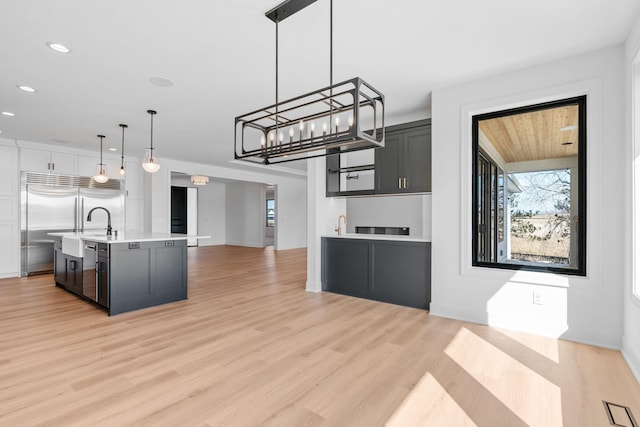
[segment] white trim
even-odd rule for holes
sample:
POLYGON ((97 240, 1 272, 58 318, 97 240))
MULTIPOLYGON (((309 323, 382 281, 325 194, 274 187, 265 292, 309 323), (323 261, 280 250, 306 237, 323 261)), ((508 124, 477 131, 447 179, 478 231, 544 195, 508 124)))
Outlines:
POLYGON ((317 293, 321 293, 322 291, 322 283, 318 282, 307 281, 305 290, 306 292, 317 293))
POLYGON ((595 189, 601 177, 599 164, 602 136, 602 105, 603 101, 602 88, 602 79, 598 78, 564 86, 554 87, 507 97, 499 98, 461 106, 461 145, 460 222, 460 275, 467 278, 513 281, 515 276, 526 277, 526 283, 552 286, 569 287, 569 277, 571 282, 593 287, 603 287, 600 268, 597 261, 600 257, 601 232, 596 227, 599 222, 599 205, 588 202, 594 199, 595 189), (578 276, 540 272, 524 272, 513 270, 472 266, 471 201, 472 133, 472 118, 476 115, 566 99, 587 94, 587 219, 587 276, 578 276), (589 141, 599 141, 593 145, 589 141))
POLYGON ((283 167, 285 166, 271 165, 264 165, 248 161, 236 160, 235 159, 227 162, 232 164, 237 165, 256 168, 265 173, 273 173, 274 171, 283 173, 289 175, 300 176, 307 177, 307 171, 298 169, 283 167))
POLYGON ((627 340, 624 335, 622 338, 622 345, 621 352, 626 361, 635 377, 640 384, 640 355, 637 349, 634 349, 631 342, 627 340))
POLYGON ((640 188, 638 188, 637 181, 640 180, 639 172, 640 165, 638 165, 640 154, 640 118, 636 117, 636 113, 640 108, 640 88, 637 83, 640 78, 640 51, 638 51, 631 66, 631 131, 631 213, 632 217, 631 224, 631 276, 630 297, 631 301, 640 307, 640 293, 639 276, 640 265, 638 259, 640 248, 640 188))

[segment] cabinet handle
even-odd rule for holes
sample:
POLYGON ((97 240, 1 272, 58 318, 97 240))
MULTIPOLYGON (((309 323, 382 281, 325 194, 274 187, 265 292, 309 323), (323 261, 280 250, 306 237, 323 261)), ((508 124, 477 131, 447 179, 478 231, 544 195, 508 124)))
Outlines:
POLYGON ((398 178, 398 188, 401 189, 402 187, 402 178, 398 178))
POLYGON ((403 179, 403 188, 406 189, 407 187, 407 179, 405 176, 403 179))
POLYGON ((51 170, 55 170, 55 163, 51 163, 51 170))

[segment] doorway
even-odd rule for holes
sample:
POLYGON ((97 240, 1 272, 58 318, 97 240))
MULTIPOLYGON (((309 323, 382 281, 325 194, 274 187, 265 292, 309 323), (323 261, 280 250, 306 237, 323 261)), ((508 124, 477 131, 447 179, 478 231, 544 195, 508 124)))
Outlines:
POLYGON ((265 192, 265 230, 264 241, 265 247, 275 245, 276 217, 276 207, 275 186, 267 186, 265 192))
MULTIPOLYGON (((197 223, 198 189, 189 187, 171 186, 171 233, 197 235, 197 223)), ((197 246, 197 239, 188 239, 188 246, 197 246)))

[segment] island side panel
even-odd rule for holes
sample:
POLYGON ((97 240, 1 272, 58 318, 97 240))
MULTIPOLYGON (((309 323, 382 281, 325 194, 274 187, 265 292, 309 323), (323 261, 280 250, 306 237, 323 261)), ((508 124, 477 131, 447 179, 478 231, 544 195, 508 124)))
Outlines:
POLYGON ((109 314, 111 315, 186 299, 187 295, 187 240, 168 240, 163 241, 112 243, 110 250, 110 301, 109 314))

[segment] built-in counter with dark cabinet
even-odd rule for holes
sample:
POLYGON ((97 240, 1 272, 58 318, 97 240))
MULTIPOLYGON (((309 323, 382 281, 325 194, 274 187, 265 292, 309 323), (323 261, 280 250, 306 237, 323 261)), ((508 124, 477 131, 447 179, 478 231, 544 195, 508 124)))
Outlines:
POLYGON ((431 297, 431 242, 422 239, 405 236, 357 235, 351 235, 322 237, 322 290, 347 295, 418 308, 429 309, 431 297))
POLYGON ((55 245, 56 257, 54 276, 57 285, 77 294, 83 298, 106 308, 111 315, 186 299, 187 295, 187 238, 204 238, 209 236, 189 236, 181 234, 141 233, 125 233, 118 236, 105 236, 71 233, 50 233, 63 239, 55 245))

